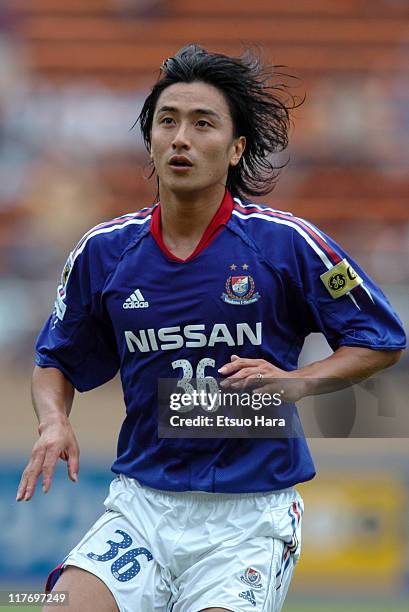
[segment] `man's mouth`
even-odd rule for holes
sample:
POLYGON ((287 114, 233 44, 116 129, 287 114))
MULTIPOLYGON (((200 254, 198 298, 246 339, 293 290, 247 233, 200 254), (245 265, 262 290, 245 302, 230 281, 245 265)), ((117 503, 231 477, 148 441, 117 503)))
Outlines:
POLYGON ((169 161, 169 165, 174 168, 189 168, 193 166, 192 162, 186 157, 182 156, 173 156, 169 161))

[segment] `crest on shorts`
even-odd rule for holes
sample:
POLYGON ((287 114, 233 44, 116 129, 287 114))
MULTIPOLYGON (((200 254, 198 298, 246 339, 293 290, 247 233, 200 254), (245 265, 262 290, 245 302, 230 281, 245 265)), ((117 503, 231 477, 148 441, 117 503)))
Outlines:
POLYGON ((259 571, 249 566, 245 571, 240 577, 240 580, 247 585, 253 588, 258 589, 262 587, 261 579, 261 575, 259 571))
MULTIPOLYGON (((255 283, 253 277, 248 274, 236 274, 228 276, 225 285, 225 292, 221 295, 221 299, 227 303, 237 305, 246 305, 256 302, 261 297, 259 293, 255 291, 255 283)), ((233 263, 230 267, 231 271, 236 271, 240 267, 233 263)), ((247 272, 249 265, 244 263, 241 267, 243 271, 247 272)))

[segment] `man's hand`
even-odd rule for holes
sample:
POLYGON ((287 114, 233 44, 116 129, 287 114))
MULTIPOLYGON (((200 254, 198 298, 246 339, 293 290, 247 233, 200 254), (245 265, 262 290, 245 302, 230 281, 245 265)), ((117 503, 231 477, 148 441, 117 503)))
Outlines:
POLYGON ((30 459, 22 475, 20 483, 18 488, 16 501, 29 501, 32 497, 35 491, 40 474, 42 473, 43 477, 43 483, 42 487, 43 493, 47 492, 51 485, 51 480, 58 457, 67 462, 67 466, 69 478, 74 482, 77 482, 79 467, 79 447, 74 433, 68 418, 64 418, 59 420, 44 424, 40 424, 39 429, 40 436, 33 448, 30 459))
POLYGON ((292 402, 297 401, 305 395, 305 383, 299 376, 297 379, 293 372, 289 372, 281 369, 263 359, 251 359, 241 358, 236 355, 231 355, 231 362, 226 364, 219 369, 219 373, 226 377, 220 384, 222 389, 231 388, 235 390, 239 390, 250 389, 255 392, 272 394, 279 393, 282 397, 282 402, 292 402))
POLYGON ((235 355, 231 355, 231 362, 224 365, 218 370, 220 374, 226 377, 221 384, 222 388, 231 387, 235 389, 251 389, 261 393, 280 393, 284 402, 294 402, 306 396, 332 392, 352 385, 371 376, 375 373, 396 363, 401 356, 402 350, 375 350, 362 347, 341 346, 333 354, 326 358, 290 372, 285 371, 262 359, 245 359, 235 355))

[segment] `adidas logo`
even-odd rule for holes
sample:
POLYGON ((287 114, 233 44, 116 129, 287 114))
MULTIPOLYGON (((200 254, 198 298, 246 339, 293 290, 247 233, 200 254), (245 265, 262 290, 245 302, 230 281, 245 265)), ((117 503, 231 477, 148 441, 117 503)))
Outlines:
POLYGON ((145 300, 140 290, 136 289, 126 300, 123 304, 123 309, 130 309, 149 308, 149 302, 145 300))
POLYGON ((256 606, 256 601, 254 592, 251 590, 250 590, 243 592, 239 593, 239 597, 243 598, 244 600, 248 601, 254 606, 256 606))

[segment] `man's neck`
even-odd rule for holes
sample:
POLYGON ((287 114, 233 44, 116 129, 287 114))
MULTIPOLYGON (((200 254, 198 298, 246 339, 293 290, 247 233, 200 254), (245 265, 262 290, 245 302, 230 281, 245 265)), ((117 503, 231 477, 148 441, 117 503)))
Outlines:
POLYGON ((219 207, 224 197, 225 188, 222 184, 202 192, 180 196, 166 190, 160 190, 162 236, 164 241, 171 252, 176 254, 176 250, 189 253, 193 251, 219 207))

